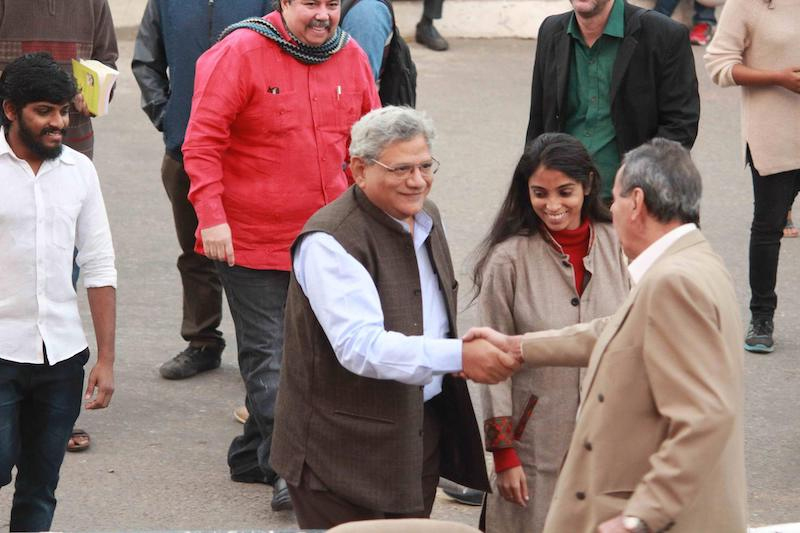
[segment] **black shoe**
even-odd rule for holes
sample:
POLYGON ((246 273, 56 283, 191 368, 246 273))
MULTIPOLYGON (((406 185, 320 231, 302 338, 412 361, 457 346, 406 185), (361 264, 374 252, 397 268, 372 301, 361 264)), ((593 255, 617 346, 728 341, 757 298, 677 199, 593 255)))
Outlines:
POLYGON ((285 480, 279 477, 276 480, 273 486, 273 496, 270 504, 272 511, 289 511, 293 510, 292 503, 287 484, 285 480))
POLYGON ((416 42, 436 51, 444 51, 449 48, 449 44, 439 33, 430 19, 423 19, 417 24, 415 38, 416 42))
POLYGON ((440 486, 445 494, 462 504, 473 506, 479 506, 483 504, 484 492, 466 487, 450 482, 444 483, 440 482, 440 486))
POLYGON ((773 338, 774 324, 772 318, 752 318, 744 343, 745 350, 756 353, 771 353, 774 349, 774 343, 773 338))
POLYGON ((202 372, 218 368, 221 363, 221 354, 225 346, 224 340, 217 343, 200 347, 191 345, 171 359, 166 362, 160 367, 159 371, 162 377, 166 379, 175 380, 184 379, 195 375, 202 372))

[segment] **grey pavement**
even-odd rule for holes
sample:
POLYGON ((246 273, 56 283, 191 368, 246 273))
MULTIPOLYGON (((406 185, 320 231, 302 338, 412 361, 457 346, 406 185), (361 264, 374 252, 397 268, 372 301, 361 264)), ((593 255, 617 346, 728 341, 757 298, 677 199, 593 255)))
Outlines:
MULTIPOLYGON (((156 367, 184 347, 179 335, 181 287, 175 264, 178 251, 168 202, 160 181, 161 139, 139 108, 139 92, 129 70, 132 41, 121 44, 121 74, 110 114, 96 120, 96 159, 114 235, 119 273, 118 310, 117 389, 111 407, 103 412, 83 412, 78 425, 90 431, 93 441, 90 451, 65 457, 53 530, 76 531, 199 529, 276 529, 294 526, 292 514, 269 511, 270 488, 234 483, 227 478, 226 451, 231 438, 242 429, 231 416, 244 394, 236 363, 233 325, 227 314, 223 326, 228 343, 221 369, 184 381, 172 382, 159 378, 156 367)), ((419 108, 429 111, 438 128, 439 139, 433 150, 442 163, 432 195, 443 213, 463 289, 460 330, 476 324, 474 308, 468 306, 467 261, 497 209, 521 150, 527 119, 533 40, 457 40, 448 53, 437 53, 411 45, 419 70, 419 108)), ((750 517, 752 525, 798 521, 800 505, 800 424, 795 409, 800 402, 800 363, 798 353, 800 294, 796 288, 800 239, 785 241, 779 275, 779 308, 776 317, 776 352, 770 355, 746 355, 747 403, 746 419, 750 517)), ((703 231, 728 264, 736 284, 743 320, 747 317, 747 244, 752 200, 749 176, 741 161, 738 91, 715 88, 701 70, 702 122, 694 155, 704 176, 703 231)), ((441 495, 434 508, 434 516, 476 525, 479 510, 459 505, 441 495)), ((0 529, 7 529, 11 489, 0 490, 0 529)), ((87 330, 92 327, 82 302, 87 330)))

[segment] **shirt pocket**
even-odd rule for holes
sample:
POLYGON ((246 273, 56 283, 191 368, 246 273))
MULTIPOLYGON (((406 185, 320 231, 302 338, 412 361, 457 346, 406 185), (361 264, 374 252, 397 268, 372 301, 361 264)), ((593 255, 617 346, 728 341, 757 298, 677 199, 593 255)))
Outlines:
POLYGON ((72 250, 75 245, 76 223, 81 207, 80 203, 64 204, 53 207, 49 217, 50 237, 53 244, 60 249, 67 249, 72 250))
POLYGON ((249 106, 248 110, 243 114, 243 123, 260 124, 260 132, 265 133, 284 133, 296 128, 300 125, 300 99, 296 92, 283 92, 273 93, 266 89, 261 98, 261 105, 249 106))
POLYGON ((361 107, 361 94, 357 93, 337 92, 331 95, 324 99, 319 118, 320 122, 320 128, 325 131, 331 132, 342 133, 349 135, 350 129, 354 123, 358 120, 361 107))

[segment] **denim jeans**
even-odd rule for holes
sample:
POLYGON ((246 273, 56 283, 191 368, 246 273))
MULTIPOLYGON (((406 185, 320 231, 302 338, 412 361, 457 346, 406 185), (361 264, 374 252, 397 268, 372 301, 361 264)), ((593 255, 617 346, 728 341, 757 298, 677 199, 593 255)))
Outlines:
POLYGON ((46 531, 50 529, 56 505, 55 491, 59 480, 59 473, 73 425, 80 411, 85 365, 90 354, 87 348, 75 356, 52 366, 45 364, 27 364, 0 360, 0 487, 10 484, 12 467, 17 466, 17 472, 10 521, 10 531, 46 531))
POLYGON ((367 55, 375 80, 378 81, 382 64, 385 46, 393 28, 391 14, 387 6, 380 0, 361 0, 350 9, 342 22, 342 28, 355 39, 367 55))
POLYGON ((780 245, 787 214, 792 205, 800 187, 800 169, 792 170, 762 177, 752 163, 748 147, 747 157, 752 172, 754 203, 754 211, 749 244, 749 277, 751 292, 750 309, 753 318, 772 318, 777 305, 777 296, 775 291, 780 245))
POLYGON ((250 474, 261 471, 268 483, 273 483, 276 475, 269 465, 269 458, 282 355, 284 324, 284 313, 290 273, 285 271, 267 270, 258 270, 216 262, 225 291, 236 332, 239 368, 246 390, 245 404, 250 415, 244 426, 243 433, 232 440, 228 454, 228 464, 232 475, 250 474))
MULTIPOLYGON (((694 8, 693 23, 697 24, 702 22, 706 22, 711 24, 716 25, 717 21, 715 15, 715 8, 705 6, 694 0, 694 8)), ((680 0, 657 0, 654 10, 667 16, 672 16, 672 15, 680 0)))

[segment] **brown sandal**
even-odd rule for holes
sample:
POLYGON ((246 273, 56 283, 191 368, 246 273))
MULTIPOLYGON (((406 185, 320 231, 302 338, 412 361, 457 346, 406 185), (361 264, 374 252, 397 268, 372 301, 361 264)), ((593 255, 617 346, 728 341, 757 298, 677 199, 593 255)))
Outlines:
POLYGON ((73 428, 70 438, 67 444, 67 452, 81 452, 86 450, 90 447, 91 441, 89 434, 84 429, 73 428))

